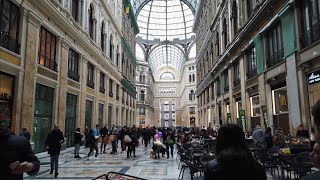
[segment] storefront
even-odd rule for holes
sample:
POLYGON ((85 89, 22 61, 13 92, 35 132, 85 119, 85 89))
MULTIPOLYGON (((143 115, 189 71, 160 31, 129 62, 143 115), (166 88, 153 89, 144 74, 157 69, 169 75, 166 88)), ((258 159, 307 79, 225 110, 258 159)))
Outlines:
MULTIPOLYGON (((318 70, 314 70, 309 73, 307 73, 308 92, 309 102, 310 107, 312 107, 319 99, 320 101, 320 69, 316 69, 318 70)), ((311 121, 311 124, 313 124, 313 121, 311 121)), ((310 117, 312 117, 311 114, 310 112, 310 117)))
POLYGON ((251 124, 251 129, 253 129, 257 126, 255 125, 260 125, 261 127, 260 118, 260 108, 259 95, 255 95, 255 96, 250 97, 250 108, 251 124))
POLYGON ((92 127, 92 121, 93 105, 93 101, 87 100, 86 99, 86 104, 85 119, 85 126, 88 126, 89 129, 93 128, 92 129, 95 127, 92 127))
POLYGON ((12 121, 13 105, 14 89, 15 77, 11 75, 4 73, 0 72, 0 104, 1 108, 6 109, 8 110, 8 114, 10 122, 9 126, 10 125, 11 127, 12 121))
POLYGON ((273 121, 274 129, 282 128, 285 134, 291 133, 290 132, 290 128, 288 110, 288 103, 287 90, 286 83, 284 82, 275 86, 271 86, 272 93, 273 121))
POLYGON ((51 131, 52 125, 53 105, 54 89, 40 84, 36 84, 35 103, 34 114, 33 131, 32 140, 34 143, 34 152, 36 153, 45 151, 45 140, 49 132, 51 131))
POLYGON ((67 140, 66 143, 67 147, 71 147, 74 146, 74 132, 76 128, 76 119, 77 101, 77 96, 69 93, 67 93, 66 105, 65 124, 65 136, 67 140))

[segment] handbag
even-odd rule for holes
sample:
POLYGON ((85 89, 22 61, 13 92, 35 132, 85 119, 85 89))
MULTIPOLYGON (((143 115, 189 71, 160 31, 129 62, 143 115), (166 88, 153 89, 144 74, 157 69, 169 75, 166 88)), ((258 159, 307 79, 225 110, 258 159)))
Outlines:
POLYGON ((128 136, 130 135, 125 135, 124 137, 124 141, 128 143, 132 142, 132 139, 128 136))
POLYGON ((109 137, 109 141, 114 141, 115 139, 115 135, 110 135, 109 137))
POLYGON ((109 136, 105 136, 104 139, 104 144, 108 144, 109 142, 109 136))

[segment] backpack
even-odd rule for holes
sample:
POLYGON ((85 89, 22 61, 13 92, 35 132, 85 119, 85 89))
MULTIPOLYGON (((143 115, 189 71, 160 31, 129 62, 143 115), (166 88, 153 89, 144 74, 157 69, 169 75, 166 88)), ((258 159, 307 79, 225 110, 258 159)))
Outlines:
POLYGON ((171 135, 168 135, 167 140, 168 145, 173 145, 174 144, 174 140, 172 139, 171 135))

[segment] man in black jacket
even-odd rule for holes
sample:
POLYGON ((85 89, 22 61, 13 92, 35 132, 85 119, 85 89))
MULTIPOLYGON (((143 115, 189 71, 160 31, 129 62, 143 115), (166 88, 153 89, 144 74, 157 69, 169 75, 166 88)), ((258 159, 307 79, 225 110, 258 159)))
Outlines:
POLYGON ((4 106, 0 106, 0 165, 0 178, 5 180, 7 179, 14 180, 18 180, 23 179, 23 173, 27 173, 29 175, 34 175, 38 173, 40 167, 40 163, 38 159, 34 154, 31 148, 29 141, 25 138, 20 136, 12 135, 8 127, 9 123, 8 109, 4 106))
POLYGON ((102 154, 102 149, 104 146, 104 150, 103 152, 105 155, 106 151, 106 145, 108 144, 105 144, 105 138, 108 134, 107 124, 102 128, 100 130, 100 134, 102 138, 101 143, 100 150, 100 154, 102 154))
POLYGON ((50 159, 51 169, 50 174, 53 174, 53 168, 55 171, 55 179, 58 175, 58 164, 59 164, 58 160, 61 148, 61 145, 64 141, 64 137, 62 132, 60 131, 59 126, 60 125, 56 124, 55 123, 54 128, 48 135, 45 142, 46 147, 48 150, 48 154, 50 154, 50 159))

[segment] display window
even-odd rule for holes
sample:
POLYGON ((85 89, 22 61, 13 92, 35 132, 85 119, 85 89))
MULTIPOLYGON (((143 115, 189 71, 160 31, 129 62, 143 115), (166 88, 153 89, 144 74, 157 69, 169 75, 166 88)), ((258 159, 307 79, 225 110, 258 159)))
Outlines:
POLYGON ((287 114, 288 112, 287 92, 287 91, 286 87, 284 87, 282 88, 276 89, 272 91, 273 105, 273 114, 276 115, 283 114, 287 114))
POLYGON ((250 96, 251 111, 251 117, 260 117, 260 108, 259 95, 251 97, 250 96))

